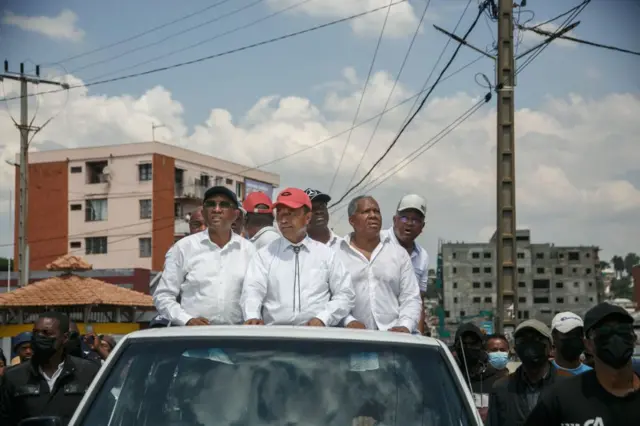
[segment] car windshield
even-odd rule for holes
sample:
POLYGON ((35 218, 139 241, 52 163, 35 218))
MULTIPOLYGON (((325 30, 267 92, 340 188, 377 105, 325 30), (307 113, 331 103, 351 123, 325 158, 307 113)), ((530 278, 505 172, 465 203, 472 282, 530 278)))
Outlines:
POLYGON ((169 341, 141 340, 127 343, 115 363, 98 385, 97 395, 88 401, 88 407, 81 412, 76 425, 97 426, 223 426, 248 425, 299 426, 352 425, 363 419, 380 426, 387 425, 450 425, 463 426, 475 424, 461 387, 454 378, 452 369, 440 348, 433 346, 396 346, 359 342, 288 340, 204 339, 182 338, 169 341))

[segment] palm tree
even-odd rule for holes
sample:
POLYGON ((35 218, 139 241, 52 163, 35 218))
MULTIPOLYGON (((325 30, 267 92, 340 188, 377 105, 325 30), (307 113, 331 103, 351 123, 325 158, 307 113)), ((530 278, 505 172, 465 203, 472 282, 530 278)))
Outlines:
POLYGON ((625 270, 625 264, 624 259, 620 256, 616 255, 611 259, 611 263, 613 266, 614 270, 616 274, 616 278, 621 278, 622 274, 625 270))
POLYGON ((609 262, 601 260, 599 263, 599 267, 601 271, 603 271, 611 268, 611 264, 609 262))

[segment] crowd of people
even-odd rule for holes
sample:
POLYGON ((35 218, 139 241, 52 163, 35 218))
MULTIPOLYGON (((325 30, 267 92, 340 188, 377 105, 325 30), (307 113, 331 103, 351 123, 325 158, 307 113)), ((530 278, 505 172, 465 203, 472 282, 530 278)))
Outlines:
MULTIPOLYGON (((273 201, 261 191, 249 194, 242 204, 230 189, 218 185, 206 191, 202 208, 189 215, 190 235, 176 242, 167 253, 164 268, 151 288, 158 315, 151 327, 223 325, 286 325, 366 329, 402 333, 425 333, 423 298, 427 286, 428 254, 415 240, 424 230, 427 210, 425 199, 416 194, 405 195, 398 203, 391 228, 383 231, 380 207, 372 196, 357 196, 348 204, 348 218, 354 231, 342 238, 329 229, 329 195, 314 189, 286 188, 273 201)), ((640 375, 633 370, 632 356, 636 340, 632 317, 622 308, 603 302, 587 312, 584 319, 570 311, 556 315, 549 327, 538 320, 526 320, 517 326, 511 343, 504 335, 486 335, 473 323, 462 324, 457 330, 452 350, 482 419, 489 426, 623 426, 640 425, 640 375), (511 374, 507 367, 513 351, 522 364, 511 374)), ((16 426, 24 418, 40 415, 56 415, 68 422, 87 388, 116 343, 111 336, 80 335, 77 326, 64 314, 52 312, 41 315, 30 333, 16 336, 14 350, 15 357, 0 379, 0 425, 16 426)))

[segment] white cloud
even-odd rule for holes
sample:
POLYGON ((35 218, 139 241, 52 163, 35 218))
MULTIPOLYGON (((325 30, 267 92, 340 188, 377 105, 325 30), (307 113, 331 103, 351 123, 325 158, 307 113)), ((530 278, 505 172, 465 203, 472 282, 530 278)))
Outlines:
MULTIPOLYGON (((527 48, 533 47, 547 39, 548 36, 539 34, 533 31, 527 30, 520 30, 522 47, 527 48)), ((560 38, 557 38, 550 43, 555 46, 567 48, 574 48, 578 45, 572 41, 560 38)), ((537 27, 541 30, 550 33, 556 32, 559 28, 559 26, 553 23, 548 23, 537 27)), ((577 37, 574 31, 570 31, 563 34, 564 36, 577 37)), ((532 23, 525 25, 528 27, 536 27, 537 23, 532 23)))
MULTIPOLYGON (((604 256, 636 250, 640 235, 637 219, 640 215, 640 182, 637 137, 640 132, 640 98, 630 94, 610 94, 595 100, 575 95, 564 98, 549 98, 536 109, 517 110, 517 184, 518 222, 532 226, 532 239, 560 244, 597 244, 605 249, 604 256)), ((350 127, 363 82, 353 70, 345 70, 339 81, 327 85, 325 101, 316 105, 306 98, 291 96, 270 96, 262 98, 245 114, 235 117, 223 109, 213 109, 204 122, 192 129, 185 126, 183 106, 163 87, 154 87, 140 97, 91 95, 84 89, 73 90, 62 114, 34 138, 34 150, 51 147, 53 143, 70 147, 136 142, 150 139, 151 122, 166 125, 156 131, 156 138, 250 166, 262 164, 311 146, 350 127)), ((486 106, 424 155, 371 192, 381 203, 386 224, 390 223, 394 208, 402 193, 417 192, 427 197, 429 204, 428 228, 422 240, 434 252, 438 238, 470 241, 491 235, 495 216, 495 110, 486 106)), ((373 175, 378 176, 393 166, 468 109, 478 100, 466 93, 432 99, 373 175)), ((266 168, 281 174, 283 186, 315 187, 327 191, 346 138, 346 134, 271 165, 266 168)), ((372 132, 374 121, 355 129, 332 195, 336 198, 344 192, 372 132)), ((395 135, 412 102, 385 116, 357 176, 361 177, 395 135)), ((5 113, 0 116, 0 133, 7 136, 7 147, 0 151, 0 194, 7 194, 13 186, 14 170, 3 161, 14 157, 20 136, 5 113)), ((388 73, 380 72, 373 76, 361 110, 361 120, 379 112, 394 82, 388 73)), ((64 106, 65 95, 61 93, 43 96, 36 126, 64 106)), ((342 210, 333 216, 333 225, 341 233, 349 231, 342 210)), ((412 93, 409 87, 398 85, 391 106, 412 93)), ((0 229, 0 242, 12 241, 7 229, 0 229)), ((17 93, 16 86, 4 83, 9 95, 17 93)), ((0 222, 8 223, 6 204, 0 222)), ((69 76, 69 83, 76 84, 78 79, 69 76)))
POLYGON ((3 20, 3 24, 16 26, 26 31, 37 32, 53 39, 66 40, 78 42, 84 38, 85 32, 76 26, 78 17, 73 11, 66 9, 54 17, 42 16, 24 16, 18 15, 6 10, 3 20))
MULTIPOLYGON (((291 13, 303 14, 314 17, 328 19, 338 19, 377 8, 389 5, 390 0, 313 0, 293 9, 291 13)), ((409 1, 392 6, 385 30, 385 35, 389 37, 402 37, 414 33, 419 20, 413 5, 409 1)), ((378 36, 380 32, 387 10, 384 9, 352 20, 350 24, 355 34, 363 36, 378 36)), ((267 0, 268 5, 275 10, 280 10, 299 3, 299 0, 267 0)))

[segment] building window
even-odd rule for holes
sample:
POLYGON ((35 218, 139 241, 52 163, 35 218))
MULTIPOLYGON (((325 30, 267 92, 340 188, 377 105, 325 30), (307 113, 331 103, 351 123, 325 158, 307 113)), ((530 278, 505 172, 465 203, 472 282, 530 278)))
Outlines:
POLYGON ((491 252, 484 252, 483 255, 484 259, 491 259, 492 255, 491 252))
POLYGON ((82 205, 80 204, 71 204, 70 206, 70 210, 73 211, 81 211, 82 209, 82 205))
POLYGON ((591 268, 586 268, 585 273, 587 275, 591 274, 592 271, 591 268))
POLYGON ((557 289, 561 289, 564 288, 563 282, 556 282, 555 286, 557 289))
POLYGON ((571 261, 579 261, 580 259, 579 252, 569 252, 568 256, 568 260, 571 261))
POLYGON ((549 302, 549 298, 547 297, 534 297, 534 301, 533 299, 534 304, 548 304, 549 302))
POLYGON ((526 283, 522 281, 519 281, 518 285, 520 289, 521 288, 526 288, 526 283))
POLYGON ((94 254, 107 254, 107 237, 91 237, 89 238, 85 238, 85 252, 87 255, 94 254))
POLYGON ((460 310, 460 317, 465 317, 466 315, 466 311, 462 310, 461 312, 460 310))
POLYGON ((208 175, 202 174, 200 177, 200 185, 204 187, 205 188, 209 188, 210 186, 210 178, 208 175))
POLYGON ((139 181, 151 181, 152 179, 152 164, 148 163, 144 164, 139 164, 138 167, 139 181))
POLYGON ((544 274, 545 273, 545 269, 543 267, 540 267, 536 268, 536 273, 540 274, 544 274))
POLYGON ((456 289, 458 288, 458 283, 456 282, 453 283, 453 288, 456 289))
POLYGON ((579 288, 579 282, 574 282, 574 288, 579 288))
POLYGON ((565 303, 564 302, 564 298, 562 297, 557 297, 556 299, 556 303, 561 304, 565 303))
POLYGON ((492 272, 492 268, 490 267, 484 267, 484 273, 490 274, 492 272))
POLYGON ((489 297, 485 297, 484 302, 487 303, 492 303, 492 297, 488 296, 489 297))
POLYGON ((151 238, 140 238, 139 241, 139 257, 142 258, 147 258, 151 257, 152 253, 151 238))
POLYGON ((540 260, 544 259, 544 253, 536 253, 536 259, 540 259, 540 260))
POLYGON ((78 166, 74 166, 70 168, 70 173, 76 174, 77 173, 82 173, 82 167, 78 166))
POLYGON ((519 297, 518 300, 519 303, 526 304, 527 299, 525 298, 527 297, 519 297))
POLYGON ((455 259, 457 258, 457 253, 455 252, 452 253, 452 258, 455 259))
POLYGON ((239 200, 243 200, 244 198, 244 183, 239 181, 237 181, 236 184, 236 194, 239 200))
POLYGON ((522 252, 518 252, 517 254, 517 258, 519 259, 523 259, 525 258, 525 254, 522 252))
POLYGON ((148 219, 152 218, 152 200, 148 199, 144 200, 139 200, 140 219, 148 219))
POLYGON ((475 252, 473 253, 472 254, 472 258, 475 259, 479 259, 480 256, 479 253, 475 252))
POLYGON ((458 303, 458 297, 454 297, 453 301, 454 303, 458 303))
POLYGON ((473 267, 472 269, 472 273, 477 274, 475 273, 480 273, 480 268, 478 267, 473 267))
POLYGON ((472 302, 475 303, 481 303, 481 297, 473 297, 473 298, 472 302))
POLYGON ((588 282, 588 285, 591 289, 593 286, 593 282, 588 282))
POLYGON ((86 182, 89 184, 95 184, 102 183, 106 182, 106 178, 104 174, 103 175, 103 170, 107 167, 108 163, 107 161, 98 161, 94 162, 86 162, 86 182))
POLYGON ((454 274, 458 273, 457 272, 457 268, 455 267, 453 267, 452 272, 454 274))
POLYGON ((75 242, 70 242, 70 248, 75 248, 73 249, 81 248, 81 242, 77 241, 73 241, 75 242))
POLYGON ((479 289, 481 286, 480 282, 473 282, 473 284, 472 285, 474 289, 479 289))
POLYGON ((490 289, 491 287, 492 289, 492 282, 486 281, 488 282, 484 282, 484 288, 490 289))
POLYGON ((579 303, 579 297, 575 297, 574 300, 575 303, 579 303))
POLYGON ((108 206, 107 199, 94 199, 90 200, 85 200, 85 221, 104 221, 108 219, 108 206))
POLYGON ((523 318, 526 319, 524 320, 529 319, 529 311, 525 310, 523 313, 523 318))
POLYGON ((556 268, 555 269, 555 274, 558 275, 563 275, 563 268, 559 267, 558 267, 556 268))
POLYGON ((233 179, 229 178, 226 178, 225 183, 226 181, 226 185, 233 185, 233 179))
POLYGON ((525 268, 521 267, 518 268, 518 273, 521 274, 525 274, 525 268))
POLYGON ((223 182, 223 178, 219 176, 216 176, 215 181, 215 186, 221 186, 223 182))

